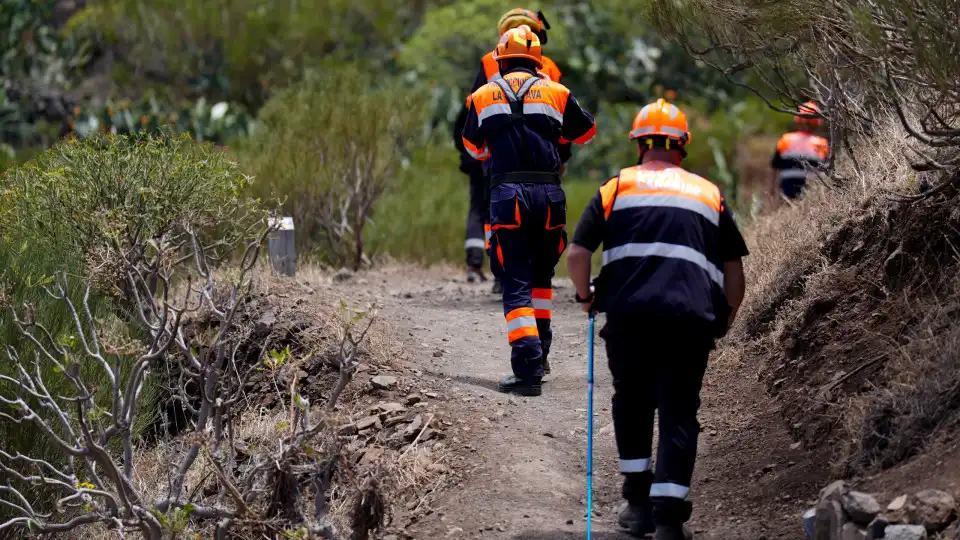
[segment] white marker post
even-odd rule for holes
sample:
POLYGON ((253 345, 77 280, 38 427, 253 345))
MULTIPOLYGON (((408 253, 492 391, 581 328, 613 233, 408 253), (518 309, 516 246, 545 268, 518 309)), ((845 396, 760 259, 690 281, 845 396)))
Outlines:
POLYGON ((274 271, 281 275, 293 278, 296 272, 296 256, 294 223, 292 217, 287 216, 280 218, 270 218, 270 225, 278 227, 268 237, 268 252, 271 265, 274 271))

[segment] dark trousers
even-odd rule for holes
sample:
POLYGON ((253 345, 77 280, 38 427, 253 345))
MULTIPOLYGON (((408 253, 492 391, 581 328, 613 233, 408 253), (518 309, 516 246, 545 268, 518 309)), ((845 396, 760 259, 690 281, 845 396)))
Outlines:
POLYGON ((700 404, 700 392, 709 354, 715 343, 709 329, 692 328, 687 325, 609 314, 606 324, 599 334, 605 341, 614 388, 612 410, 621 471, 624 476, 623 497, 636 506, 653 505, 654 522, 659 525, 679 525, 690 519, 692 507, 687 499, 696 458, 699 429, 697 414, 700 404), (655 469, 652 460, 654 411, 658 411, 659 441, 655 469))
POLYGON ((542 360, 549 352, 552 340, 551 322, 553 293, 552 284, 555 268, 566 245, 566 201, 564 192, 559 184, 501 184, 491 189, 490 220, 492 228, 491 247, 491 269, 502 285, 502 298, 507 327, 508 340, 511 346, 511 363, 514 374, 522 379, 543 377, 542 360))
POLYGON ((804 177, 787 177, 780 179, 780 185, 782 194, 789 199, 798 199, 800 198, 805 187, 806 181, 804 177))
POLYGON ((481 167, 474 167, 469 176, 469 207, 466 222, 466 238, 465 242, 466 266, 479 269, 483 264, 483 255, 487 248, 489 224, 489 191, 484 173, 481 167))

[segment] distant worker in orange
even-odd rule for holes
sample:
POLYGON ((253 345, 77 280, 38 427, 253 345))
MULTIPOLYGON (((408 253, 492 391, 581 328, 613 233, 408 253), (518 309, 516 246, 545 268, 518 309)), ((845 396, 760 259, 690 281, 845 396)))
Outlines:
MULTIPOLYGON (((463 146, 461 136, 466 120, 472 94, 488 82, 501 77, 498 63, 491 52, 482 57, 479 71, 472 85, 465 104, 456 120, 453 131, 454 142, 460 153, 460 170, 470 177, 470 200, 467 218, 465 247, 468 282, 486 281, 486 277, 482 271, 484 253, 489 247, 490 230, 489 219, 489 189, 487 182, 490 168, 472 157, 463 146)), ((547 30, 551 27, 542 12, 535 12, 521 8, 516 8, 505 13, 498 22, 499 35, 503 36, 508 30, 524 25, 528 26, 538 37, 541 45, 547 44, 547 30)), ((556 64, 546 56, 541 56, 542 65, 536 71, 540 78, 560 82, 562 74, 556 64)), ((563 164, 570 158, 570 144, 562 144, 558 147, 563 164)), ((499 294, 501 290, 499 279, 495 277, 493 292, 499 294)))
POLYGON ((778 193, 788 199, 799 199, 805 187, 808 173, 823 166, 829 157, 829 143, 827 139, 814 134, 815 129, 822 125, 823 120, 819 115, 819 109, 815 102, 810 101, 802 105, 799 109, 800 114, 793 116, 798 130, 784 134, 779 140, 776 151, 771 162, 772 169, 770 187, 770 193, 774 200, 778 200, 778 193))
POLYGON ((717 185, 680 167, 691 137, 684 112, 661 98, 637 113, 629 138, 638 142, 640 164, 623 169, 598 190, 580 217, 568 254, 568 270, 584 312, 606 312, 606 323, 599 335, 604 339, 614 387, 612 413, 620 470, 624 477, 623 496, 626 502, 618 514, 618 523, 639 537, 654 533, 656 540, 688 540, 692 535, 684 525, 691 516, 690 493, 700 427, 697 417, 702 382, 715 341, 726 333, 741 304, 746 285, 741 258, 748 254, 747 246, 717 185), (602 245, 602 270, 592 286, 590 281, 592 253, 602 245), (655 412, 659 428, 659 445, 654 463, 652 448, 655 412))

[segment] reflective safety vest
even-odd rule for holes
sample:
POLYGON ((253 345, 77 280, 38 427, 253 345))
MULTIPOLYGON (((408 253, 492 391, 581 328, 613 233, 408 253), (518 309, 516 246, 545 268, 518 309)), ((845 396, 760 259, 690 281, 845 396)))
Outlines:
MULTIPOLYGON (((542 58, 543 65, 537 72, 542 78, 556 82, 559 82, 562 75, 556 63, 544 55, 542 58)), ((482 66, 488 82, 492 82, 503 77, 499 74, 499 66, 497 61, 493 59, 493 54, 492 52, 482 56, 482 66)), ((465 101, 466 108, 469 108, 472 101, 472 95, 468 94, 465 101)))
POLYGON ((598 309, 610 313, 619 313, 690 322, 721 331, 726 324, 730 308, 724 293, 723 263, 719 251, 719 224, 724 201, 717 186, 705 179, 676 166, 661 162, 649 162, 643 165, 627 168, 603 185, 600 191, 605 220, 602 258, 603 264, 597 287, 598 309))
MULTIPOLYGON (((515 152, 521 156, 547 152, 556 155, 555 143, 584 142, 594 135, 592 130, 583 136, 583 140, 566 141, 561 135, 567 101, 570 94, 568 89, 557 83, 543 80, 527 72, 516 72, 494 80, 474 93, 471 100, 475 108, 477 116, 477 129, 484 127, 488 133, 514 129, 522 130, 513 140, 521 140, 523 148, 516 148, 515 152), (526 135, 527 130, 538 136, 536 141, 529 140, 526 135)), ((475 159, 483 161, 490 157, 489 147, 475 145, 465 131, 463 141, 465 149, 475 159)), ((509 167, 514 170, 526 170, 522 168, 509 167)))
POLYGON ((806 178, 807 170, 805 166, 816 167, 825 162, 829 155, 829 142, 824 138, 810 133, 797 131, 784 134, 778 141, 777 150, 782 166, 779 170, 779 178, 783 180, 787 179, 802 180, 806 178))

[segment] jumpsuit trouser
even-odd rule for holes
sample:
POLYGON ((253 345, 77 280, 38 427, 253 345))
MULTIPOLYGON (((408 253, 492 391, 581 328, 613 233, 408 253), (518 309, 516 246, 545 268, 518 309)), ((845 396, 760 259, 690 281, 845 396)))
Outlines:
POLYGON ((553 293, 552 284, 556 265, 566 247, 566 199, 560 184, 508 183, 494 186, 490 194, 491 252, 491 270, 502 283, 502 298, 508 338, 511 348, 511 363, 514 375, 521 379, 538 379, 543 376, 542 361, 549 353, 552 340, 551 322, 553 293))
POLYGON ((482 168, 478 166, 471 170, 469 177, 469 208, 466 220, 466 238, 465 242, 466 262, 468 267, 479 269, 483 266, 483 255, 487 248, 487 243, 489 239, 489 190, 485 174, 482 168))
POLYGON ((642 507, 652 505, 654 524, 680 526, 691 518, 692 504, 687 500, 695 463, 700 425, 696 416, 700 405, 700 392, 709 354, 714 345, 714 337, 708 328, 695 328, 683 323, 613 314, 608 314, 607 323, 599 334, 605 341, 614 389, 612 411, 621 472, 624 476, 623 497, 632 505, 642 507), (658 411, 659 441, 655 469, 652 458, 654 411, 658 411))

